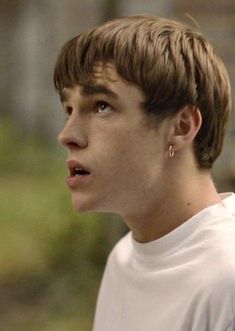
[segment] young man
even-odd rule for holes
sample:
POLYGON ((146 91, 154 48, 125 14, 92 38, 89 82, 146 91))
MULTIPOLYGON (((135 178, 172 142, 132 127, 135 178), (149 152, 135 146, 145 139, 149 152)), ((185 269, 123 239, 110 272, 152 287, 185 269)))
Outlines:
POLYGON ((130 229, 129 233, 119 241, 109 256, 99 294, 93 331, 235 331, 235 197, 234 193, 218 194, 210 174, 210 169, 221 151, 226 126, 231 106, 230 85, 226 70, 223 64, 210 45, 199 32, 181 23, 156 17, 143 15, 117 19, 75 37, 65 45, 58 59, 54 74, 55 87, 59 92, 64 110, 69 117, 59 137, 59 141, 69 150, 67 163, 69 174, 67 183, 71 191, 73 205, 79 212, 94 211, 118 213, 130 229))

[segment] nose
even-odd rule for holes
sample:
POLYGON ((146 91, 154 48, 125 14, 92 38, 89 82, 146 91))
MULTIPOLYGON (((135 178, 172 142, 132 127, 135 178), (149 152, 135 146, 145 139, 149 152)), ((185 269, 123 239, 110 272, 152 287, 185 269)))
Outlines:
POLYGON ((58 135, 57 139, 60 144, 70 149, 73 148, 82 148, 86 146, 87 145, 87 141, 85 135, 80 128, 81 125, 78 124, 76 120, 72 119, 72 117, 70 117, 66 123, 64 127, 58 135))

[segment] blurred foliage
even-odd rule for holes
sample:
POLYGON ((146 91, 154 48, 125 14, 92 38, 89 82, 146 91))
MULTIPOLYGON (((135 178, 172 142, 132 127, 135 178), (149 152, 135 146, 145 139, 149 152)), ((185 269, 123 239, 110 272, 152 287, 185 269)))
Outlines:
POLYGON ((107 256, 113 245, 125 231, 119 219, 113 215, 106 215, 99 213, 89 213, 79 214, 72 210, 69 193, 65 185, 66 170, 64 165, 65 155, 42 139, 33 134, 27 134, 7 117, 1 117, 0 122, 0 210, 1 220, 0 243, 0 309, 1 331, 76 331, 90 330, 91 328, 98 288, 107 256))

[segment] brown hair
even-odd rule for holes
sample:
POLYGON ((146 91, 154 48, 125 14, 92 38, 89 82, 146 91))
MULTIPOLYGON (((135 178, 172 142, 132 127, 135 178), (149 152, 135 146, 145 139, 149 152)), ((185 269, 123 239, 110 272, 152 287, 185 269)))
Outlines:
POLYGON ((154 114, 158 122, 167 117, 173 115, 185 105, 192 105, 200 110, 202 117, 202 125, 194 141, 194 146, 197 162, 200 167, 209 169, 221 151, 231 105, 230 86, 228 75, 222 61, 215 53, 211 45, 200 33, 189 26, 179 22, 146 15, 119 18, 108 22, 87 32, 82 33, 65 44, 58 58, 54 73, 54 84, 57 90, 61 91, 65 87, 69 87, 84 82, 91 74, 94 64, 98 61, 106 62, 111 61, 116 67, 118 74, 123 78, 141 88, 145 94, 146 98, 144 105, 144 111, 149 114, 154 114))

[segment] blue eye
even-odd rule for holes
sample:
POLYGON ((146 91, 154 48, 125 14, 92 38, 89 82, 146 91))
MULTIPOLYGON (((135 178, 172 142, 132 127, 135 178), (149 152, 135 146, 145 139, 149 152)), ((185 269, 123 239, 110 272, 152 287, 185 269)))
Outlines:
POLYGON ((112 107, 107 103, 103 101, 100 101, 96 103, 96 109, 98 113, 105 113, 110 111, 111 109, 112 111, 112 107))

